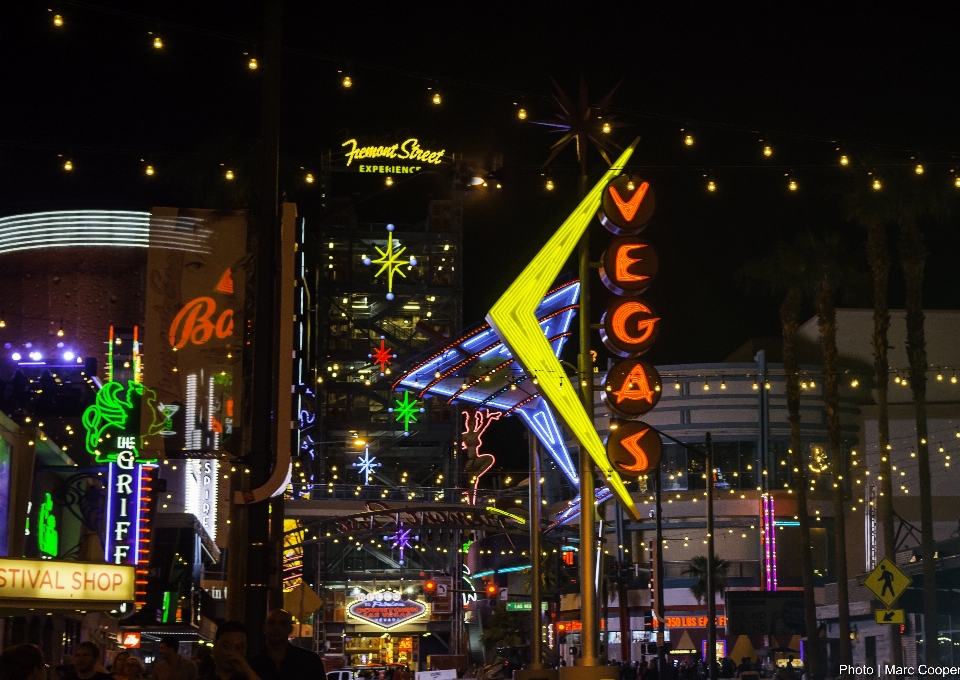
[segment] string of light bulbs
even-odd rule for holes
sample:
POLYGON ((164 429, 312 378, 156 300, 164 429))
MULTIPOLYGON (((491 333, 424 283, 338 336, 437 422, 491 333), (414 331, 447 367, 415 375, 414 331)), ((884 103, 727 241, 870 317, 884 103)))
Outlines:
MULTIPOLYGON (((871 162, 867 173, 869 185, 876 191, 883 190, 885 181, 876 174, 876 169, 912 165, 917 175, 923 175, 929 168, 950 167, 951 183, 960 190, 960 174, 957 169, 960 153, 952 150, 912 148, 872 141, 846 140, 811 134, 780 130, 763 132, 761 126, 736 124, 643 111, 622 107, 611 107, 608 113, 635 118, 664 121, 681 125, 679 142, 683 147, 694 148, 700 138, 691 128, 722 130, 760 136, 758 143, 761 160, 779 156, 771 138, 794 139, 834 145, 838 156, 836 164, 749 165, 739 164, 709 164, 711 171, 705 172, 697 165, 644 166, 651 168, 697 171, 705 178, 705 191, 713 193, 720 188, 714 170, 755 167, 771 170, 789 170, 784 173, 786 191, 797 192, 801 186, 795 169, 807 170, 854 166, 853 150, 858 148, 883 149, 910 155, 910 162, 871 162), (917 161, 917 153, 930 157, 926 162, 917 161), (936 156, 946 157, 943 161, 932 160, 936 156)), ((524 121, 532 118, 527 102, 552 102, 552 96, 456 78, 443 77, 390 65, 361 61, 288 46, 282 48, 284 53, 334 64, 341 89, 349 90, 355 86, 356 70, 401 76, 427 83, 427 95, 431 104, 439 106, 445 101, 441 89, 461 88, 499 94, 511 99, 517 120, 524 121)), ((227 33, 169 21, 134 12, 105 7, 80 0, 63 0, 63 4, 86 10, 119 16, 161 29, 164 34, 189 34, 214 38, 246 47, 241 53, 243 68, 252 72, 259 71, 260 63, 256 56, 257 41, 227 33)), ((148 30, 145 34, 155 50, 162 51, 171 45, 159 31, 148 30)), ((60 10, 49 9, 53 26, 59 30, 68 24, 68 17, 60 10)), ((74 172, 76 159, 60 154, 63 172, 74 172)), ((149 163, 143 166, 143 174, 151 178, 160 171, 156 165, 149 163)), ((128 154, 144 160, 161 154, 130 150, 128 154)), ((223 179, 230 182, 237 177, 235 169, 223 167, 223 179)), ((551 192, 558 186, 551 177, 544 181, 544 189, 551 192)), ((302 178, 307 185, 314 182, 314 175, 307 171, 302 178)), ((603 133, 611 133, 612 127, 607 123, 602 126, 603 133)), ((383 181, 392 186, 392 176, 383 181)), ((305 166, 320 164, 314 159, 305 166)), ((165 155, 193 155, 167 152, 165 155)), ((17 146, 32 146, 21 142, 17 146)))

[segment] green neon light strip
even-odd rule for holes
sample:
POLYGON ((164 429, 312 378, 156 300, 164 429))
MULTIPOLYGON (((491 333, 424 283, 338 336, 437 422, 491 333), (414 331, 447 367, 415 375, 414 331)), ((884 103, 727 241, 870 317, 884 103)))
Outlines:
POLYGON ((169 623, 171 617, 172 601, 171 595, 173 594, 169 591, 165 591, 163 599, 163 606, 162 623, 169 623))
POLYGON ((497 508, 492 506, 487 506, 485 509, 490 512, 502 515, 514 520, 520 524, 525 524, 527 523, 525 519, 519 516, 497 508))
POLYGON ((535 308, 553 284, 568 257, 575 249, 580 238, 588 227, 600 205, 603 190, 610 181, 619 175, 636 147, 636 140, 623 153, 491 309, 486 318, 527 374, 539 378, 538 390, 589 454, 605 478, 608 486, 624 508, 635 519, 641 518, 622 481, 607 459, 605 449, 595 428, 580 402, 578 387, 570 383, 536 319, 535 308))

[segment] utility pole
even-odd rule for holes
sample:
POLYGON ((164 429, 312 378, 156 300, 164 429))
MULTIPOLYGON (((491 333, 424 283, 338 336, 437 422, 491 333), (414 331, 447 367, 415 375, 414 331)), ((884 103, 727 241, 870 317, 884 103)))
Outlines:
POLYGON ((717 680, 716 647, 716 612, 715 589, 714 518, 714 467, 713 446, 711 434, 706 432, 706 483, 707 505, 707 616, 708 637, 707 652, 708 674, 709 680, 717 680))
MULTIPOLYGON (((281 0, 264 0, 264 50, 261 73, 262 83, 262 153, 259 182, 260 201, 256 216, 257 249, 256 254, 256 294, 253 333, 253 376, 251 396, 251 436, 247 458, 251 488, 259 488, 269 477, 276 457, 273 449, 277 387, 275 383, 277 358, 275 350, 276 281, 279 232, 278 186, 279 178, 279 136, 281 77, 281 0)), ((283 518, 282 502, 264 501, 247 506, 246 569, 244 620, 248 625, 249 649, 252 654, 258 653, 264 646, 260 623, 264 620, 269 606, 269 590, 280 588, 280 556, 283 518)))
POLYGON ((541 603, 542 597, 541 588, 542 582, 541 567, 542 561, 540 535, 541 530, 540 521, 541 512, 540 491, 540 482, 541 474, 538 442, 532 431, 528 431, 528 439, 530 462, 529 495, 529 507, 530 548, 532 571, 531 597, 532 633, 530 670, 543 670, 542 657, 542 618, 541 603))

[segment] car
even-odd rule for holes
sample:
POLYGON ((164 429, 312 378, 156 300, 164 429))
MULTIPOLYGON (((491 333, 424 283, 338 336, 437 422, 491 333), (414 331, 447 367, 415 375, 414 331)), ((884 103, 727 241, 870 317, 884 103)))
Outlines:
POLYGON ((357 680, 355 672, 351 669, 338 669, 340 670, 331 671, 326 673, 326 680, 357 680))

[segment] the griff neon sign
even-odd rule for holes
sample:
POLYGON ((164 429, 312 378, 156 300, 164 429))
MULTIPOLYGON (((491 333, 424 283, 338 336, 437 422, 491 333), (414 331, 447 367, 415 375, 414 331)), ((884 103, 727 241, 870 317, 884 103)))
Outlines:
POLYGON ((636 147, 634 141, 565 221, 542 249, 490 310, 487 319, 528 375, 551 377, 539 381, 539 391, 591 457, 605 478, 611 490, 631 516, 639 519, 639 513, 619 475, 608 460, 604 446, 579 400, 579 391, 562 377, 565 373, 538 323, 535 312, 540 300, 553 283, 598 209, 606 187, 620 173, 636 147))
POLYGON ((426 613, 426 606, 418 601, 404 599, 402 593, 389 591, 379 591, 374 593, 362 594, 348 609, 351 616, 364 622, 369 623, 383 629, 390 629, 421 617, 426 613))
POLYGON ((136 463, 133 451, 126 450, 119 453, 114 463, 108 464, 108 492, 106 525, 105 560, 114 564, 137 564, 141 547, 141 541, 147 541, 142 535, 143 525, 142 516, 149 498, 149 478, 151 466, 136 463))

